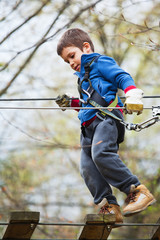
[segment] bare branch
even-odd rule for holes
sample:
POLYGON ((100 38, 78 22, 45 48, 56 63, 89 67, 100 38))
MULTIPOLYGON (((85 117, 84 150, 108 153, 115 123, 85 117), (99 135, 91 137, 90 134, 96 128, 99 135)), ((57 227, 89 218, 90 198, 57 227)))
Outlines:
POLYGON ((46 6, 47 3, 51 1, 50 0, 46 0, 48 1, 44 2, 40 8, 30 16, 22 23, 6 35, 0 42, 1 45, 7 38, 8 40, 8 36, 9 37, 15 32, 28 22, 34 17, 37 16, 38 13, 42 10, 44 6, 46 6))
MULTIPOLYGON (((4 94, 12 84, 17 77, 23 70, 30 61, 40 46, 43 44, 44 40, 43 40, 47 35, 50 31, 58 18, 62 13, 65 10, 66 6, 70 0, 68 0, 63 6, 63 8, 61 8, 56 18, 52 23, 46 32, 43 36, 41 40, 36 44, 34 49, 24 62, 19 69, 8 83, 0 92, 0 96, 4 94)), ((22 50, 20 53, 19 51, 19 54, 23 52, 22 50)), ((15 59, 14 57, 13 59, 15 59)))
POLYGON ((10 64, 13 60, 17 58, 17 56, 22 52, 17 52, 14 57, 13 57, 5 64, 3 66, 0 70, 0 72, 4 71, 10 64))
POLYGON ((93 8, 100 2, 104 0, 97 0, 97 1, 79 10, 79 12, 65 25, 61 28, 57 30, 54 34, 45 39, 44 42, 50 40, 52 40, 57 34, 58 33, 64 29, 69 28, 67 27, 71 27, 69 26, 78 19, 81 15, 81 14, 91 8, 93 8))
POLYGON ((20 52, 19 53, 19 54, 34 47, 35 47, 34 49, 25 61, 21 66, 19 69, 8 83, 0 92, 0 96, 4 94, 12 84, 18 76, 23 70, 30 61, 36 52, 42 44, 49 40, 52 40, 59 32, 68 27, 79 18, 81 14, 89 9, 94 7, 95 5, 104 0, 98 0, 95 2, 89 5, 88 6, 81 9, 79 11, 69 22, 62 27, 57 30, 54 34, 46 38, 46 37, 54 25, 55 23, 61 15, 66 8, 70 2, 70 0, 68 0, 62 7, 59 11, 56 18, 55 18, 50 26, 39 42, 33 46, 24 50, 20 52))
POLYGON ((2 191, 5 195, 8 200, 10 200, 10 202, 12 202, 16 207, 20 207, 20 205, 16 199, 14 199, 14 198, 9 191, 5 186, 1 186, 1 189, 2 191))
POLYGON ((0 23, 1 22, 7 19, 19 6, 23 1, 24 0, 21 0, 17 1, 15 5, 14 5, 12 9, 7 15, 8 16, 4 16, 4 17, 0 19, 0 23))
MULTIPOLYGON (((55 33, 50 36, 46 38, 43 35, 43 38, 37 43, 23 50, 18 52, 17 54, 19 54, 23 52, 27 51, 35 47, 40 43, 41 44, 45 43, 45 42, 53 39, 58 33, 64 29, 69 28, 71 24, 77 20, 81 15, 81 14, 89 9, 93 8, 100 2, 104 0, 97 0, 97 1, 79 10, 79 11, 73 18, 72 17, 68 23, 67 23, 62 27, 58 29, 55 33)), ((47 36, 47 35, 53 26, 59 18, 68 5, 71 1, 72 0, 68 0, 65 4, 60 10, 57 16, 51 25, 51 27, 47 30, 47 34, 44 35, 47 36)))

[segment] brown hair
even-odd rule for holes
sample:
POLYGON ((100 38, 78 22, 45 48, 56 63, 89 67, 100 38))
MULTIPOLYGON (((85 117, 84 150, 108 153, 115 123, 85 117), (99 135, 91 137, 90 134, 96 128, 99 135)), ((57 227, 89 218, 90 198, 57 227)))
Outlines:
POLYGON ((67 30, 62 36, 59 41, 57 47, 57 51, 58 55, 61 55, 63 48, 73 46, 77 47, 82 50, 83 50, 83 44, 84 42, 88 42, 90 44, 91 48, 91 49, 94 53, 94 47, 93 43, 88 34, 84 31, 80 29, 76 28, 72 28, 72 29, 67 30))

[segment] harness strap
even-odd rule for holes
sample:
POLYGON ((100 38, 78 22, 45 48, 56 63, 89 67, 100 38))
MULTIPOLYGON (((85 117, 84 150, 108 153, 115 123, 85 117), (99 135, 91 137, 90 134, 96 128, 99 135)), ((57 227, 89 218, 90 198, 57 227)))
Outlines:
MULTIPOLYGON (((80 94, 80 101, 85 104, 89 103, 94 107, 100 108, 103 107, 116 107, 118 103, 118 99, 117 95, 112 103, 108 105, 104 98, 92 87, 92 84, 89 77, 90 72, 90 68, 91 64, 99 58, 99 56, 95 56, 90 62, 86 63, 84 67, 85 69, 85 74, 83 79, 80 83, 80 79, 78 79, 78 90, 80 94), (81 88, 82 84, 84 81, 88 81, 89 82, 89 86, 87 90, 81 88), (86 94, 88 97, 86 101, 85 102, 82 98, 82 93, 86 94)), ((107 114, 108 115, 112 117, 121 122, 122 122, 122 119, 118 117, 110 111, 114 110, 113 109, 107 110, 109 109, 99 109, 104 118, 107 114)))
MULTIPOLYGON (((122 124, 123 120, 122 119, 118 117, 112 112, 111 111, 113 110, 103 109, 99 109, 99 110, 104 117, 107 115, 121 122, 122 124)), ((97 103, 91 99, 90 98, 89 102, 93 107, 97 107, 98 108, 103 107, 97 103)), ((108 107, 113 107, 113 103, 112 105, 113 101, 108 107)), ((118 100, 118 98, 117 95, 114 101, 115 102, 117 98, 117 102, 118 100)))

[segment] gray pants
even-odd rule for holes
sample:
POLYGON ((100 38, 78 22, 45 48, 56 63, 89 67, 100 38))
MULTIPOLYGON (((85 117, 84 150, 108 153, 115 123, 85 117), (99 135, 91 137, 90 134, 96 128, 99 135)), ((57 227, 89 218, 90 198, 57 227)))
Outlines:
POLYGON ((140 183, 137 177, 130 172, 130 171, 122 161, 117 153, 119 146, 117 141, 119 138, 123 138, 124 130, 123 126, 120 122, 118 126, 117 121, 112 118, 108 116, 103 120, 101 120, 97 117, 88 127, 84 128, 81 134, 81 146, 82 148, 81 153, 81 157, 80 172, 84 180, 94 199, 94 203, 97 204, 101 202, 103 198, 107 198, 108 202, 114 204, 118 204, 116 200, 115 196, 112 195, 112 190, 110 185, 117 188, 124 193, 128 194, 130 189, 131 184, 139 185, 140 183))

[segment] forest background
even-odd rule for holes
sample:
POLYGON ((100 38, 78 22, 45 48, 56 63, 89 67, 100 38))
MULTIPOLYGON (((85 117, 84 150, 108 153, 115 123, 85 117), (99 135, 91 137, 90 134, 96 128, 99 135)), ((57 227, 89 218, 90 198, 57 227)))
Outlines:
MULTIPOLYGON (((122 68, 129 72, 135 80, 137 87, 141 88, 148 96, 159 95, 160 89, 159 77, 160 73, 159 63, 160 59, 159 53, 160 47, 160 0, 114 0, 110 1, 102 0, 65 0, 0 0, 0 95, 1 99, 22 98, 53 98, 61 94, 68 92, 77 97, 77 80, 70 69, 56 53, 56 44, 65 30, 72 27, 79 27, 88 32, 93 40, 97 52, 108 55, 114 58, 122 68)), ((7 221, 9 212, 13 210, 27 210, 40 211, 41 222, 82 222, 86 213, 95 213, 99 210, 94 206, 93 201, 79 173, 80 147, 79 142, 80 126, 76 111, 47 110, 38 108, 58 107, 53 100, 47 101, 28 101, 6 102, 0 101, 0 184, 1 191, 0 206, 0 222, 7 221), (34 108, 32 109, 5 109, 12 108, 34 108)), ((139 215, 125 219, 125 222, 154 223, 159 219, 160 202, 159 198, 160 190, 160 173, 159 160, 160 150, 159 146, 160 138, 159 132, 160 126, 158 122, 157 124, 140 132, 126 131, 125 141, 120 147, 120 156, 127 165, 151 191, 157 200, 156 204, 139 215)), ((38 226, 33 236, 34 238, 69 239, 76 239, 76 235, 79 230, 79 227, 38 226)), ((123 227, 120 231, 114 230, 109 238, 113 239, 148 238, 150 227, 136 228, 123 227)), ((152 116, 152 110, 144 110, 142 115, 125 115, 125 121, 137 123, 144 121, 152 116)), ((144 107, 151 107, 159 104, 159 99, 144 99, 144 107)), ((123 205, 126 196, 113 188, 120 205, 123 205)), ((0 226, 0 234, 4 233, 4 227, 0 226)), ((120 92, 121 97, 124 92, 120 92)))

